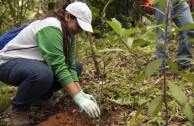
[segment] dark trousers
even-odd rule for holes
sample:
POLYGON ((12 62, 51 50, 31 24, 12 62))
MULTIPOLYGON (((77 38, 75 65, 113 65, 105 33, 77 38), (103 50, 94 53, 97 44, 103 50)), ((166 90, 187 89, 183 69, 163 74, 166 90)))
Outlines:
MULTIPOLYGON (((12 99, 11 104, 12 104, 18 107, 18 108, 29 109, 30 105, 32 101, 38 98, 42 98, 51 97, 53 92, 60 90, 62 87, 57 80, 54 75, 53 71, 44 63, 36 60, 27 59, 23 59, 19 58, 21 59, 15 59, 8 62, 0 66, 0 81, 4 82, 6 84, 14 86, 18 86, 18 89, 15 97, 12 99)), ((78 74, 78 76, 81 74, 82 70, 82 65, 78 62, 76 62, 76 70, 78 74)))

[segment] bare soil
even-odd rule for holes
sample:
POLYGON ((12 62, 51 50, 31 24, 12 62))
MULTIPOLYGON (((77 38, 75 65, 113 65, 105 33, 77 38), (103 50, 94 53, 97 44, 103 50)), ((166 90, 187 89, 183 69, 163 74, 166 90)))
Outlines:
POLYGON ((97 126, 95 125, 102 126, 114 126, 118 124, 118 120, 119 118, 118 116, 120 112, 125 111, 129 111, 125 108, 113 108, 110 110, 103 110, 100 119, 92 119, 85 113, 80 111, 78 106, 73 103, 71 98, 67 96, 64 98, 58 104, 58 108, 54 110, 40 110, 39 108, 35 108, 30 111, 32 111, 31 115, 32 123, 33 125, 42 126, 97 126))
POLYGON ((116 114, 116 112, 112 112, 108 113, 108 112, 101 117, 101 119, 95 120, 90 118, 86 115, 83 113, 77 112, 73 112, 75 113, 62 111, 58 113, 48 118, 49 119, 38 124, 38 126, 94 126, 98 124, 101 125, 106 126, 112 126, 116 124, 117 123, 116 121, 117 117, 115 116, 116 114))

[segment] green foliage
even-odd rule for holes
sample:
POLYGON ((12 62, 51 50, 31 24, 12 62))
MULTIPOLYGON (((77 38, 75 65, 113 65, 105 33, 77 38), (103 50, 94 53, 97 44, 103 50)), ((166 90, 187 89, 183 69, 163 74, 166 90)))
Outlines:
POLYGON ((0 94, 0 113, 5 111, 5 109, 6 111, 9 106, 11 104, 9 102, 9 98, 7 96, 0 94))
POLYGON ((109 4, 113 2, 115 0, 108 0, 108 1, 104 7, 102 13, 102 17, 105 17, 106 15, 106 10, 109 4))
MULTIPOLYGON (((134 125, 132 124, 141 125, 165 125, 164 119, 159 114, 160 110, 163 114, 166 110, 161 109, 163 97, 162 94, 162 86, 157 82, 160 78, 160 73, 156 71, 163 62, 159 60, 153 61, 155 58, 154 54, 153 56, 155 44, 160 45, 157 42, 157 36, 155 33, 155 28, 159 28, 165 32, 166 24, 145 26, 142 22, 138 22, 142 17, 142 11, 139 5, 141 5, 142 1, 132 0, 128 1, 128 0, 121 1, 117 0, 91 0, 87 2, 92 10, 93 17, 94 35, 99 34, 98 39, 94 38, 94 44, 93 46, 96 52, 95 56, 98 60, 101 68, 106 67, 106 80, 104 80, 105 87, 104 90, 102 109, 105 110, 109 110, 115 107, 115 104, 123 105, 132 112, 123 114, 123 118, 127 118, 127 125, 134 125), (109 31, 111 27, 114 31, 109 31), (129 5, 125 3, 129 1, 129 5), (150 116, 148 120, 147 114, 150 116), (125 50, 126 47, 128 51, 125 50)), ((33 4, 27 4, 25 8, 27 8, 25 15, 13 17, 9 9, 7 2, 2 3, 0 2, 0 14, 1 17, 0 22, 0 34, 16 26, 37 19, 44 9, 47 8, 47 4, 34 0, 32 0, 33 4)), ((84 64, 84 73, 85 75, 81 76, 83 83, 92 84, 87 87, 89 92, 91 91, 98 99, 99 95, 99 86, 102 82, 101 77, 100 79, 93 74, 94 69, 91 61, 92 55, 89 50, 89 44, 86 44, 87 37, 84 33, 79 37, 80 47, 80 52, 81 56, 80 59, 84 64), (88 81, 92 79, 92 83, 88 81), (97 91, 93 90, 97 87, 97 91)), ((193 84, 193 74, 180 72, 177 65, 173 60, 167 62, 174 72, 177 73, 193 84)), ((192 98, 188 99, 185 94, 187 102, 181 106, 182 111, 189 120, 192 121, 192 113, 190 105, 191 104, 193 108, 193 97, 190 92, 192 98)), ((8 87, 0 88, 0 97, 6 105, 10 98, 14 91, 8 87)), ((181 113, 175 106, 177 107, 174 100, 168 100, 169 106, 169 111, 175 110, 175 114, 168 115, 172 117, 181 113)), ((171 33, 176 35, 180 31, 189 29, 193 29, 193 25, 189 25, 176 30, 171 33)), ((173 97, 176 97, 177 89, 171 85, 170 91, 173 97)), ((166 1, 159 0, 164 6, 166 1)), ((167 44, 161 44, 164 50, 167 44)), ((180 80, 176 78, 172 80, 176 82, 180 80)), ((186 82, 184 79, 181 84, 186 82)), ((20 15, 19 10, 16 13, 20 15)), ((154 20, 153 16, 149 16, 154 20)), ((151 24, 156 23, 152 21, 151 24)), ((193 41, 191 38, 189 41, 193 41)), ((192 61, 191 59, 185 59, 192 61)), ((1 110, 1 103, 0 108, 1 110)))
POLYGON ((140 114, 144 108, 147 104, 147 102, 146 102, 142 104, 138 107, 137 112, 135 116, 136 120, 137 118, 140 114))
POLYGON ((162 106, 163 100, 162 101, 162 96, 159 96, 155 98, 149 103, 148 110, 148 114, 149 116, 153 116, 159 112, 162 106))
POLYGON ((138 75, 134 80, 134 83, 137 83, 142 80, 146 78, 146 76, 144 72, 143 73, 138 75))
POLYGON ((149 77, 152 75, 158 70, 159 66, 161 66, 162 62, 162 59, 158 59, 158 60, 153 61, 148 64, 145 69, 145 74, 148 78, 149 77))
POLYGON ((138 31, 135 29, 131 28, 129 29, 124 30, 122 35, 124 38, 134 34, 138 31))
POLYGON ((137 66, 140 71, 143 65, 143 61, 144 62, 142 58, 138 58, 135 63, 136 63, 137 66))
POLYGON ((10 106, 10 102, 11 96, 12 98, 15 94, 15 88, 13 87, 7 86, 4 84, 0 82, 0 113, 6 111, 9 106, 10 106))
POLYGON ((106 48, 108 49, 104 49, 97 51, 100 53, 106 53, 104 52, 108 53, 106 52, 112 53, 110 52, 114 53, 117 52, 121 52, 125 50, 117 48, 113 49, 112 47, 112 49, 106 48))
POLYGON ((165 10, 167 9, 166 5, 168 4, 166 0, 157 0, 162 6, 165 10))
MULTIPOLYGON (((136 77, 132 80, 134 83, 133 88, 136 87, 134 90, 138 90, 137 92, 133 91, 135 92, 129 91, 130 97, 124 94, 119 91, 117 93, 120 95, 117 97, 109 98, 108 100, 114 103, 121 105, 125 105, 136 106, 137 112, 135 115, 135 118, 138 119, 138 116, 141 116, 141 112, 144 112, 144 108, 148 103, 148 114, 150 117, 148 123, 156 123, 159 125, 164 125, 165 123, 163 118, 156 115, 160 111, 164 111, 162 110, 161 110, 163 103, 162 89, 161 86, 156 87, 155 85, 153 86, 152 84, 156 83, 157 79, 156 78, 152 78, 155 72, 157 76, 157 73, 158 67, 162 65, 162 59, 153 61, 148 55, 146 58, 150 60, 151 59, 151 62, 145 67, 145 71, 142 69, 144 61, 143 59, 139 58, 138 57, 139 52, 138 52, 141 47, 149 46, 156 45, 161 45, 163 49, 165 49, 167 44, 163 44, 157 43, 156 38, 158 37, 154 33, 155 28, 159 28, 165 31, 166 25, 166 24, 155 26, 154 25, 141 28, 138 27, 126 29, 122 27, 122 23, 120 23, 117 19, 113 18, 111 19, 113 20, 106 20, 107 24, 111 27, 116 34, 116 35, 112 32, 108 33, 110 38, 105 40, 107 44, 106 46, 113 49, 114 50, 108 49, 106 52, 106 47, 104 52, 108 53, 109 51, 112 52, 116 51, 115 52, 119 51, 120 52, 125 53, 126 58, 130 58, 130 64, 132 64, 131 61, 135 61, 138 71, 128 74, 128 77, 136 77), (143 90, 139 90, 137 89, 140 88, 144 83, 148 84, 143 86, 144 88, 148 86, 150 86, 150 90, 146 90, 145 93, 143 90), (123 45, 124 46, 128 49, 129 53, 126 53, 124 51, 120 51, 118 50, 123 49, 123 45), (153 80, 155 79, 156 80, 152 83, 146 83, 149 79, 153 80), (149 96, 152 96, 156 98, 151 101, 150 102, 149 96), (138 60, 134 60, 134 57, 127 57, 132 55, 135 54, 136 59, 138 60), (146 95, 146 96, 147 97, 142 97, 141 93, 143 93, 144 92, 146 95), (139 102, 143 100, 145 98, 144 102, 139 102), (136 53, 134 50, 138 50, 136 53), (148 80, 143 80, 146 78, 148 80)), ((166 61, 175 73, 179 73, 178 74, 192 82, 192 76, 187 76, 187 74, 180 72, 177 65, 173 60, 168 60, 170 61, 166 61)), ((120 83, 126 76, 125 77, 126 73, 121 73, 117 71, 113 72, 114 71, 110 71, 113 73, 110 75, 111 80, 113 76, 118 76, 118 77, 115 83, 118 82, 120 83)), ((182 112, 189 118, 190 114, 187 106, 182 112)), ((177 29, 175 28, 172 33, 172 35, 177 35, 177 29)), ((169 111, 172 109, 168 107, 169 111)), ((132 70, 128 68, 127 70, 132 70)), ((168 95, 164 97, 169 97, 168 95)), ((188 60, 192 60, 190 59, 185 59, 188 60)), ((141 49, 144 51, 146 50, 141 49)), ((172 101, 167 101, 170 102, 172 101)))
POLYGON ((155 116, 151 118, 148 122, 148 123, 153 124, 151 123, 156 122, 157 124, 157 125, 161 126, 165 125, 165 120, 163 118, 158 116, 155 116))
POLYGON ((34 20, 39 18, 43 9, 43 8, 39 9, 41 8, 39 7, 44 7, 43 1, 41 2, 40 2, 37 0, 16 0, 12 1, 8 0, 10 1, 0 1, 0 35, 1 35, 5 32, 22 25, 25 24, 27 24, 34 20))
POLYGON ((118 35, 119 39, 127 48, 130 53, 131 49, 134 49, 140 47, 144 47, 144 46, 149 44, 150 43, 147 39, 146 41, 146 38, 142 39, 144 38, 137 36, 135 36, 133 35, 138 33, 138 29, 132 28, 127 29, 123 28, 122 27, 121 23, 117 20, 114 18, 113 17, 111 21, 106 20, 108 21, 107 22, 111 27, 118 35))
POLYGON ((144 46, 148 44, 149 44, 149 42, 143 39, 135 39, 133 42, 132 48, 136 48, 144 46))
POLYGON ((168 64, 172 70, 176 73, 178 72, 178 65, 174 62, 170 60, 169 59, 168 64))
POLYGON ((54 1, 49 1, 48 4, 48 10, 54 10, 55 8, 56 2, 54 1))
MULTIPOLYGON (((171 92, 173 96, 177 101, 180 105, 183 111, 183 112, 187 117, 190 121, 191 123, 193 122, 192 111, 191 107, 189 105, 189 101, 188 103, 187 98, 186 96, 178 86, 171 84, 170 86, 168 85, 171 92)), ((168 61, 168 62, 164 59, 163 59, 160 61, 158 62, 157 60, 155 61, 150 62, 146 67, 145 71, 145 75, 148 77, 149 77, 155 73, 157 71, 158 67, 162 65, 162 60, 164 60, 164 62, 168 63, 169 65, 175 73, 177 73, 183 77, 184 77, 191 82, 193 82, 193 80, 192 76, 189 75, 179 71, 178 69, 178 65, 173 61, 168 61), (157 63, 152 63, 155 62, 157 63)), ((161 108, 162 104, 162 96, 159 96, 150 103, 148 109, 148 114, 154 116, 152 115, 156 113, 154 112, 158 112, 160 110, 157 108, 161 108)), ((193 26, 191 25, 187 25, 189 26, 185 26, 177 30, 176 28, 175 30, 170 36, 175 32, 180 31, 191 29, 193 29, 193 26)), ((163 25, 153 26, 148 29, 157 28, 155 27, 162 29, 165 33, 166 31, 166 24, 161 24, 163 25)), ((162 0, 158 0, 163 7, 167 10, 166 4, 167 5, 166 1, 162 0)), ((160 46, 164 49, 164 52, 167 44, 168 44, 167 38, 165 41, 166 44, 160 46)), ((139 75, 137 79, 138 80, 144 79, 143 78, 144 73, 142 74, 139 75)), ((179 14, 175 15, 169 20, 171 20, 177 16, 179 14)), ((167 91, 164 89, 165 90, 164 97, 167 97, 166 94, 167 91)), ((167 101, 163 101, 167 104, 166 105, 168 104, 167 101)), ((168 122, 167 123, 167 118, 166 121, 166 126, 168 122)), ((165 85, 165 80, 164 82, 164 87, 165 85)), ((168 109, 167 106, 166 107, 165 105, 166 109, 168 109)), ((168 84, 170 82, 171 81, 168 81, 168 84)), ((185 60, 189 60, 191 59, 187 59, 185 60)), ((166 22, 168 22, 167 20, 166 22)), ((165 72, 164 74, 166 74, 165 72)), ((165 77, 164 79, 166 79, 165 77)))
POLYGON ((118 91, 117 89, 118 97, 116 99, 110 98, 112 99, 107 99, 110 101, 117 104, 122 105, 129 105, 133 104, 134 101, 131 99, 131 91, 127 85, 123 84, 124 85, 120 85, 121 87, 118 91))
POLYGON ((165 31, 166 24, 162 24, 158 25, 155 25, 147 26, 147 30, 152 30, 158 28, 159 28, 163 31, 165 31))
POLYGON ((131 1, 125 0, 124 0, 121 2, 118 0, 89 0, 87 1, 86 1, 89 5, 96 8, 100 10, 98 14, 99 16, 98 18, 102 16, 103 17, 107 17, 105 18, 109 19, 113 17, 114 17, 118 19, 122 22, 126 21, 126 17, 128 21, 128 22, 133 21, 135 21, 139 19, 139 17, 135 17, 137 16, 133 14, 135 13, 141 15, 142 13, 141 7, 138 5, 143 4, 143 1, 129 0, 131 1), (130 16, 128 12, 132 12, 130 14, 130 16), (127 18, 127 17, 131 17, 132 18, 127 18), (136 8, 133 8, 134 7, 136 8))
POLYGON ((107 21, 108 24, 112 27, 115 32, 121 36, 122 36, 122 31, 125 29, 122 29, 122 27, 119 21, 114 18, 113 17, 112 21, 107 21))
POLYGON ((183 112, 187 118, 188 118, 192 125, 193 123, 193 114, 192 109, 189 103, 188 102, 184 104, 186 105, 182 107, 181 107, 183 112))
POLYGON ((186 96, 182 90, 179 86, 170 81, 168 81, 168 86, 172 95, 176 100, 179 104, 181 108, 183 111, 183 112, 187 117, 190 121, 192 124, 193 122, 193 116, 192 112, 193 114, 191 107, 188 102, 188 100, 186 96))
POLYGON ((186 25, 178 29, 178 31, 182 31, 192 29, 194 29, 194 24, 190 24, 186 25))
POLYGON ((191 75, 187 73, 179 72, 178 74, 185 78, 189 81, 193 83, 194 83, 194 79, 192 75, 191 77, 191 75))
POLYGON ((141 20, 141 16, 145 14, 144 13, 142 10, 142 6, 138 6, 141 5, 143 5, 143 1, 131 0, 122 0, 122 2, 121 2, 118 0, 89 0, 85 2, 92 8, 93 20, 94 36, 97 37, 101 37, 108 31, 106 30, 110 30, 108 26, 107 25, 106 20, 109 20, 114 17, 120 21, 125 28, 129 28, 127 27, 132 26, 134 27, 137 26, 138 22, 141 20))
POLYGON ((130 100, 132 99, 128 96, 129 97, 120 97, 116 99, 108 99, 112 102, 120 105, 131 105, 132 102, 134 102, 130 100))

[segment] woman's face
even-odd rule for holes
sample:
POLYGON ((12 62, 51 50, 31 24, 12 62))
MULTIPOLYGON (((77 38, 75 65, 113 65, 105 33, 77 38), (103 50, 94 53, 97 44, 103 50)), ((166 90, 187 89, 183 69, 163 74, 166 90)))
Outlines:
POLYGON ((65 18, 64 16, 66 23, 68 32, 71 38, 75 35, 81 33, 83 31, 81 27, 79 25, 77 21, 77 19, 73 19, 70 17, 70 13, 67 12, 65 15, 65 18))

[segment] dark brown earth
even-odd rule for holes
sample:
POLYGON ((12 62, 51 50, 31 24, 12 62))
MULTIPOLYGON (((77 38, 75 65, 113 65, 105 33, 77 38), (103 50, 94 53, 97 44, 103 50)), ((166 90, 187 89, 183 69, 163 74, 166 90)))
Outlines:
POLYGON ((118 122, 119 116, 118 118, 119 113, 123 111, 128 111, 126 110, 122 110, 125 108, 113 108, 109 110, 101 110, 102 114, 100 118, 101 119, 91 119, 88 115, 83 112, 80 111, 78 106, 73 103, 71 98, 67 96, 64 98, 58 103, 58 109, 54 110, 40 110, 39 108, 35 108, 32 110, 31 117, 33 125, 42 126, 97 126, 95 125, 104 126, 113 126, 118 124, 118 122))
POLYGON ((115 116, 116 114, 116 112, 112 112, 108 113, 108 112, 101 117, 101 119, 95 120, 91 119, 86 115, 77 111, 73 113, 74 112, 65 112, 62 111, 58 113, 48 118, 49 119, 45 121, 38 124, 38 126, 93 126, 97 125, 97 124, 106 126, 106 125, 110 126, 114 126, 113 125, 118 122, 116 122, 117 117, 115 116))
MULTIPOLYGON (((60 99, 56 107, 52 109, 48 110, 43 109, 38 107, 32 107, 29 114, 30 115, 31 123, 34 126, 113 126, 118 125, 119 121, 119 116, 118 118, 119 113, 124 111, 125 112, 129 111, 128 109, 119 107, 120 106, 116 107, 117 105, 115 107, 111 108, 111 107, 107 110, 101 110, 101 117, 98 119, 92 119, 85 113, 81 111, 80 110, 78 106, 73 102, 71 97, 69 96, 64 96, 64 97, 60 99)), ((9 114, 10 114, 9 110, 0 115, 0 119, 2 119, 6 122, 2 123, 0 121, 0 126, 10 126, 10 121, 9 114)))

